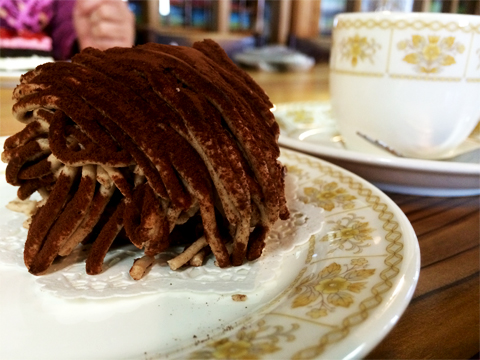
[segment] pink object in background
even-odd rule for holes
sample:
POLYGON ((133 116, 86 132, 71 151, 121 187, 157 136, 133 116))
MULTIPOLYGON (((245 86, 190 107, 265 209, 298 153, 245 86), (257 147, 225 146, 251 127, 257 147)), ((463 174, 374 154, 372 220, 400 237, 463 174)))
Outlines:
POLYGON ((52 51, 52 55, 55 59, 62 60, 68 59, 72 56, 73 46, 76 39, 76 35, 73 24, 72 13, 75 2, 75 0, 0 0, 0 14, 1 28, 5 29, 11 34, 12 32, 21 36, 27 34, 43 34, 51 37, 53 45, 52 51))

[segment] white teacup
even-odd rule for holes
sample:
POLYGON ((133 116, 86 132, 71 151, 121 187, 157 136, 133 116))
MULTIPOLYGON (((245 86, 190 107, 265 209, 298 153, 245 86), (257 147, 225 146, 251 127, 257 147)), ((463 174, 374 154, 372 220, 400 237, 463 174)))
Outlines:
POLYGON ((333 113, 348 148, 360 151, 372 151, 375 147, 357 135, 357 131, 377 140, 382 141, 405 156, 432 159, 447 158, 468 136, 480 119, 480 16, 452 14, 371 12, 340 14, 334 19, 333 40, 330 63, 330 88, 333 113))

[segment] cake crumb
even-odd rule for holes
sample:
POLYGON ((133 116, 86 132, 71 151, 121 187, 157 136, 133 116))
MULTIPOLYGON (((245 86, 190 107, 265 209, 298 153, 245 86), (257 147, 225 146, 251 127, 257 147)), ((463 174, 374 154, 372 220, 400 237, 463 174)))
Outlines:
POLYGON ((242 302, 246 301, 247 299, 247 295, 241 294, 236 294, 232 295, 232 297, 233 301, 242 302))

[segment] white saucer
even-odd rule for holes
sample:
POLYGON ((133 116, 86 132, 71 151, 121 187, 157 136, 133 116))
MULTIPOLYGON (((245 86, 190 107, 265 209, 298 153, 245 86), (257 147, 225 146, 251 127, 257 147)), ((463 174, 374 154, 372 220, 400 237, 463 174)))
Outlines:
MULTIPOLYGON (((345 149, 341 142, 335 120, 331 117, 330 102, 297 102, 291 103, 277 104, 274 112, 281 129, 281 134, 279 140, 280 145, 317 156, 336 164, 357 174, 371 182, 384 191, 425 196, 470 196, 480 194, 480 149, 461 154, 451 159, 439 161, 396 157, 382 150, 375 153, 365 153, 345 149)), ((464 145, 471 143, 478 140, 469 139, 464 145)))

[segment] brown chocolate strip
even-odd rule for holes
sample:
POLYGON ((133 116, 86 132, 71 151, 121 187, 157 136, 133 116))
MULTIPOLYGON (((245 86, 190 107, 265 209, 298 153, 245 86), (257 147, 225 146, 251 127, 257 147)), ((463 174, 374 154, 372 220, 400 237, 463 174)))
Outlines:
POLYGON ((166 212, 162 205, 158 200, 150 186, 146 186, 143 204, 141 226, 142 237, 146 239, 145 246, 145 254, 152 257, 168 249, 169 245, 168 238, 170 226, 166 217, 166 212))
POLYGON ((217 65, 222 67, 234 73, 237 73, 239 77, 241 77, 246 84, 250 88, 261 97, 264 102, 271 109, 273 105, 264 91, 246 72, 240 70, 234 63, 227 55, 223 49, 214 41, 209 39, 205 39, 204 41, 194 43, 193 48, 197 49, 213 60, 214 60, 217 65))
POLYGON ((31 140, 39 136, 48 132, 49 124, 45 121, 41 119, 36 119, 38 120, 33 121, 29 124, 22 130, 16 134, 6 139, 4 145, 4 149, 7 150, 15 148, 19 146, 23 146, 24 145, 31 140))
POLYGON ((55 185, 56 179, 55 175, 51 173, 45 176, 30 180, 22 181, 20 186, 17 192, 17 197, 21 200, 25 200, 29 198, 35 191, 38 191, 43 188, 51 188, 55 185))
POLYGON ((13 185, 20 185, 21 183, 17 176, 23 165, 29 161, 33 161, 50 153, 48 139, 42 139, 32 140, 24 146, 3 152, 2 155, 2 160, 8 163, 6 171, 6 181, 13 185))
POLYGON ((86 261, 86 270, 87 274, 92 275, 98 274, 102 272, 103 260, 116 237, 123 227, 123 223, 124 201, 121 201, 93 244, 86 261))
POLYGON ((89 207, 94 194, 96 179, 95 171, 96 167, 93 165, 87 165, 82 168, 82 175, 79 186, 71 200, 66 204, 65 208, 52 226, 45 239, 40 250, 33 260, 29 270, 30 273, 37 275, 46 271, 58 254, 61 248, 66 241, 81 223, 89 207))
POLYGON ((45 237, 58 216, 67 200, 68 194, 78 172, 78 168, 74 168, 65 166, 61 171, 59 176, 50 194, 46 203, 36 212, 32 218, 32 222, 29 229, 24 251, 24 261, 28 269, 29 269, 37 254, 40 250, 43 244, 45 237))
POLYGON ((65 242, 61 247, 58 254, 61 256, 68 256, 78 244, 80 244, 91 232, 99 220, 102 213, 114 194, 115 186, 105 187, 102 184, 96 192, 89 208, 81 223, 74 232, 65 242))

